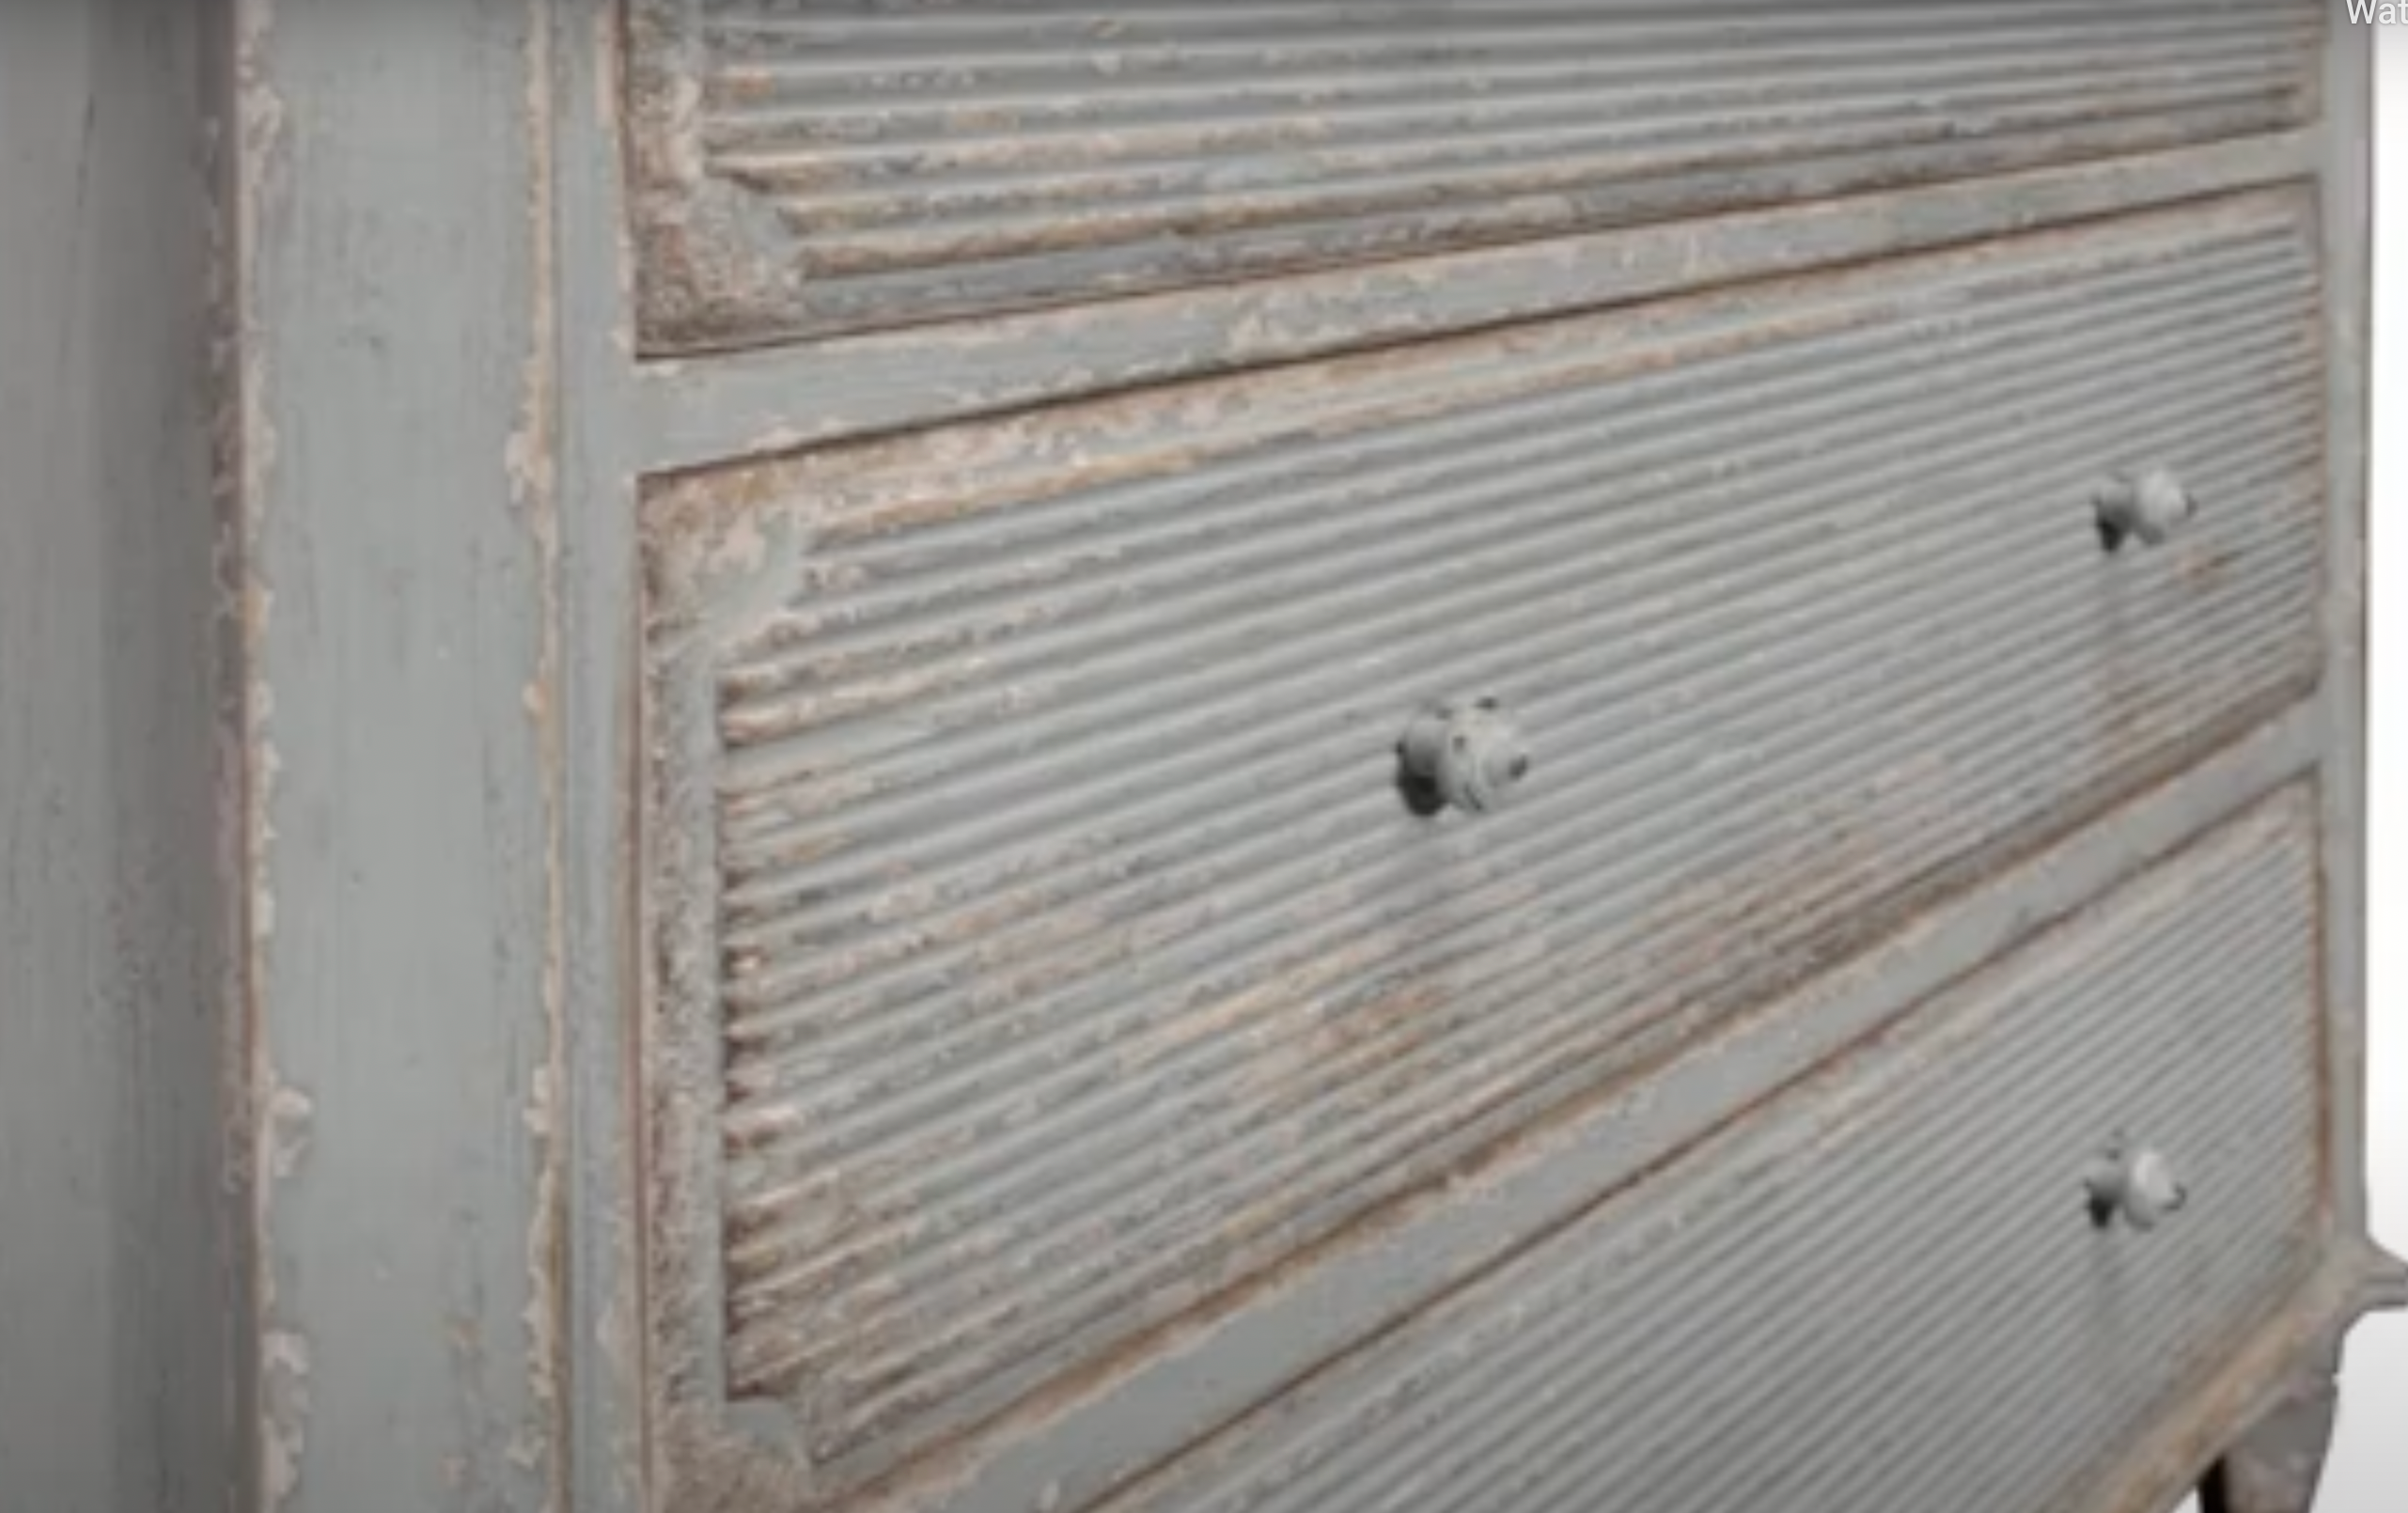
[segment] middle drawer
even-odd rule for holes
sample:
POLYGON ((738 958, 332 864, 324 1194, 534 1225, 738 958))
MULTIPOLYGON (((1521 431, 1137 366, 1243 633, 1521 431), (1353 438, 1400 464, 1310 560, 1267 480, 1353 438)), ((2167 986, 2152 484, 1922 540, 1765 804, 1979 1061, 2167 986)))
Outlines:
POLYGON ((663 1122, 653 1155, 670 1185, 715 1196, 719 1277, 728 1393, 791 1407, 815 1459, 887 1471, 1037 1388, 1086 1376, 1199 1301, 1286 1265, 1475 1150, 1836 958, 2011 851, 2041 842, 2306 692, 2317 677, 2323 433, 2313 198, 2283 190, 1876 266, 707 471, 647 491, 657 834, 711 838, 660 849, 665 967, 649 1063, 721 1068, 711 1115, 663 1122), (1440 704, 1475 708, 1450 784, 1400 781, 1399 744, 1440 704), (2189 497, 2163 542, 2102 537, 2099 499, 2189 497))

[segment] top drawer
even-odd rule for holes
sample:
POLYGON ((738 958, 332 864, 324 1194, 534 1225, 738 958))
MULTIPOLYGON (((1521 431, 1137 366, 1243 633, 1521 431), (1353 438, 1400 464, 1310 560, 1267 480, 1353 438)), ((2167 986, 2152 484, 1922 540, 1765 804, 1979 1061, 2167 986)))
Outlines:
POLYGON ((2092 158, 2281 127, 2311 116, 2322 8, 2311 0, 1955 3, 1802 7, 1742 0, 1672 8, 1626 0, 1414 0, 972 4, 961 0, 633 0, 629 78, 642 343, 650 351, 734 347, 1438 251, 1594 226, 2092 158))

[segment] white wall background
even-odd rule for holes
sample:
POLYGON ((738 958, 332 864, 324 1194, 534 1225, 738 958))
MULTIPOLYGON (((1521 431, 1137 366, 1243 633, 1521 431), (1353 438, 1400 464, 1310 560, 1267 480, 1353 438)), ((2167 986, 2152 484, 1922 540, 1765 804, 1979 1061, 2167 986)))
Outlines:
MULTIPOLYGON (((2378 37, 2374 312, 2371 647, 2370 1099, 2372 1228, 2395 1254, 2408 1255, 2408 27, 2391 26, 2378 37)), ((2338 1435, 2316 1513, 2408 1513, 2408 1315, 2387 1313, 2360 1324, 2346 1348, 2338 1435)))

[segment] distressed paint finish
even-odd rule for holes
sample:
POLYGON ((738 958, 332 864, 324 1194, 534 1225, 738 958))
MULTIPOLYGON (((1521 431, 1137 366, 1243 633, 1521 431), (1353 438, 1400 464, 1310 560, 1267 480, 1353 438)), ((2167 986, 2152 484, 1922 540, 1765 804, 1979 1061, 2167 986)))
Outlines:
MULTIPOLYGON (((968 321, 640 365, 632 396, 613 396, 609 410, 625 422, 595 445, 648 468, 707 466, 747 455, 1184 377, 1359 350, 1902 253, 1971 243, 1997 235, 2300 179, 2313 172, 2320 138, 2302 131, 1880 194, 1794 203, 1754 211, 968 321)), ((588 220, 585 234, 615 249, 625 233, 621 223, 588 220)), ((633 336, 613 351, 616 369, 633 336)))
POLYGON ((245 1151, 248 1512, 557 1509, 555 1152, 550 1084, 557 1037, 553 803, 562 755, 550 737, 553 554, 542 139, 552 127, 542 12, 524 4, 285 6, 241 0, 231 9, 230 323, 238 345, 226 396, 244 679, 236 727, 243 947, 232 1118, 245 1151))
MULTIPOLYGON (((2176 854, 2199 830, 2303 772, 2315 758, 2316 725, 2297 708, 2108 817, 1937 906, 1799 990, 1684 1042, 1666 1057, 1613 1082, 1381 1218, 1351 1265, 1288 1267, 1157 1338, 1103 1393, 1078 1391, 1035 1401, 1009 1416, 986 1443, 935 1458, 925 1475, 887 1486, 842 1505, 868 1509, 954 1507, 1038 1510, 1080 1508, 1194 1443, 1200 1429, 1223 1424, 1353 1346, 1405 1322, 1430 1300, 1476 1279, 1588 1209, 1650 1177, 1662 1157, 1745 1121, 1772 1095, 2016 944, 2037 927, 2086 904, 2137 866, 2176 854)), ((664 1469, 654 1491, 661 1508, 791 1508, 807 1505, 807 1487, 746 1435, 695 1435, 696 1412, 664 1404, 660 1422, 680 1427, 680 1451, 700 1458, 664 1469)), ((2283 1352, 2305 1319, 2323 1330, 2354 1297, 2361 1263, 2353 1252, 2252 1349, 2283 1352)))
POLYGON ((1121 8, 837 3, 833 0, 634 0, 628 80, 645 347, 659 351, 726 348, 1429 253, 1719 210, 2129 153, 2293 126, 2312 113, 2322 8, 2317 0, 2146 0, 2106 8, 2060 0, 1946 6, 1713 4, 1669 11, 1634 3, 1434 8, 1409 0, 1121 8))
POLYGON ((2279 1314, 2318 1273, 2319 920, 2313 793, 2293 787, 2121 886, 1825 1067, 1745 1126, 1688 1153, 1654 1185, 1582 1220, 1303 1385, 1114 1507, 1545 1509, 1608 1483, 1634 1506, 1702 1513, 1765 1497, 1798 1508, 2074 1507, 2198 1379, 2279 1314), (2182 1154, 2197 1206, 2154 1233, 2094 1226, 2082 1200, 2080 1167, 2118 1130, 2182 1154))
POLYGON ((181 0, 91 0, 0 8, 0 1507, 35 1513, 208 1513, 225 1507, 235 1452, 222 1386, 231 1367, 216 1118, 221 951, 215 795, 212 540, 204 378, 209 248, 199 17, 181 0))
POLYGON ((649 1415, 639 1257, 645 1215, 632 1084, 645 1053, 637 1034, 643 916, 638 813, 640 659, 634 655, 639 555, 631 417, 635 413, 632 285, 617 117, 620 9, 616 4, 551 4, 555 237, 551 266, 555 319, 561 570, 558 601, 562 960, 564 1161, 559 1418, 564 1452, 560 1503, 572 1513, 648 1513, 660 1508, 648 1459, 658 1425, 649 1415))
POLYGON ((2201 1513, 2311 1513, 2335 1427, 2339 1385, 2332 1369, 2305 1371, 2286 1386, 2278 1404, 2255 1423, 2246 1436, 2228 1452, 2201 1489, 2201 1513))
MULTIPOLYGON (((747 352, 644 361, 636 329, 644 207, 627 196, 618 7, 495 3, 454 10, 240 8, 230 240, 238 346, 225 455, 239 539, 244 698, 232 731, 248 934, 233 1116, 256 1258, 233 1399, 254 1461, 238 1506, 708 1513, 1182 1505, 1237 1474, 1198 1439, 1231 1423, 1244 1444, 1397 1338, 1429 1339, 1525 1267, 1630 1240, 1619 1216, 1705 1201, 1722 1152, 1814 1118, 1812 1091, 1779 1091, 1888 1025, 1938 1022, 1915 1006, 2153 859, 2172 877, 2197 830, 2284 784, 2280 877, 2296 881, 2304 777, 2344 830, 2363 812, 2325 742, 2349 708, 2307 694, 2320 659, 2355 656, 2346 607, 2320 643, 2303 591, 2357 569, 2343 486, 2363 436, 2316 407, 2359 382, 2348 340, 2318 345, 2306 178, 2332 144, 2316 125, 1980 179, 1365 262, 1204 288, 1171 267, 1152 293, 913 329, 738 323, 747 352), (1674 1011, 1652 1051, 1600 1049, 1366 1190, 1331 1188, 1281 1236, 1241 1209, 1166 1299, 998 1352, 995 1305, 941 1319, 1021 1371, 846 1430, 837 1372, 802 1422, 854 1435, 851 1453, 808 1464, 787 1402, 727 1400, 726 1195, 652 1150, 726 1157, 719 980, 821 959, 717 955, 720 859, 718 762, 785 741, 714 694, 724 632, 927 595, 899 620, 815 624, 805 647, 934 656, 970 680, 874 688, 848 729, 908 731, 996 688, 1086 696, 1129 661, 1046 663, 1059 623, 982 620, 983 604, 1036 601, 1163 622, 1209 676, 1243 622, 1177 611, 1241 592, 1210 569, 1301 532, 1430 513, 1365 554, 1529 553, 1671 483, 1740 517, 1776 488, 1832 539, 1761 553, 1698 532, 1660 565, 1771 576, 1829 550, 1934 569, 1994 655, 1970 672, 1830 673, 1846 699, 1941 698, 1995 743, 1829 784, 1864 826, 1820 886, 1773 910, 1763 959, 1622 957, 1674 1011), (1539 424, 1521 457, 1558 445, 1571 478, 1542 528, 1347 491, 1350 473, 1455 437, 1473 413, 1630 396, 1634 417, 1683 414, 1682 374, 1723 374, 1744 400, 1821 372, 1905 418, 1886 444, 1842 428, 1725 473, 1681 471, 1703 429, 1539 424), (1872 537, 1880 499, 1933 527, 2021 522, 1993 569, 2018 585, 2046 574, 2037 494, 2086 529, 2087 456, 2128 435, 2175 444, 2209 478, 2202 538, 2110 560, 2085 544, 2072 619, 1994 629, 1971 548, 1944 528, 1872 537), (1085 508, 1100 540, 1168 544, 1156 605, 1109 601, 1121 564, 1059 553, 1043 533, 1085 508), (702 628, 654 618, 642 575, 713 538, 702 628), (2213 205, 1843 275, 1814 270, 2190 199, 2213 205), (2031 696, 2073 738, 2026 790, 1981 775, 2046 745, 2011 716, 2031 696), (1428 348, 1106 399, 1106 391, 1400 342, 1428 348), (1915 362, 1999 401, 1947 416, 1915 362), (1916 843, 1959 856, 1924 876, 1882 871, 1916 843), (1837 503, 1839 481, 1870 471, 1874 502, 1837 503), (2082 673, 2050 704, 2049 655, 2082 673)), ((2208 1462, 2307 1348, 2364 1304, 2373 1257, 2352 1230, 2353 1006, 2341 1003, 2331 1047, 2336 1228, 2283 1252, 2299 1265, 2222 1329, 2194 1389, 2136 1413, 2127 1454, 2086 1468, 2067 1505, 2144 1513, 2208 1462)), ((1270 935, 1512 897, 1509 864, 1624 828, 1573 806, 1559 754, 1607 748, 1540 746, 1536 812, 1416 829, 1384 809, 1366 844, 1416 863, 1270 935)), ((1353 804, 1415 703, 1386 670, 1322 659, 1312 707, 1346 729, 1248 745, 1186 798, 1274 815, 1339 744, 1353 804)), ((883 1368, 941 1334, 912 1287, 983 1301, 1022 1284, 921 1205, 915 1255, 817 1348, 883 1368)), ((1592 655, 1579 679, 1527 677, 1514 702, 1624 741, 1699 714, 1722 684, 1682 673, 1623 737, 1603 695, 1635 675, 1592 655)), ((1522 639, 1615 628, 1684 601, 1671 579, 1625 598, 1564 599, 1569 617, 1476 612, 1449 671, 1524 661, 1522 639)), ((954 936, 947 949, 1085 953, 1140 926, 1063 911, 954 936)), ((1133 786, 1160 781, 1166 700, 1114 747, 1073 730, 1064 803, 1134 748, 1133 786)), ((1551 940, 1626 1013, 1647 996, 1553 916, 1506 969, 1531 983, 1551 940)), ((1663 911, 1744 928, 1774 886, 1717 890, 1704 854, 1663 911)), ((2353 838, 2332 836, 2328 975, 2349 996, 2353 838)), ((1710 779, 1786 800, 1784 723, 1710 779)), ((1831 856, 1739 809, 1725 834, 1802 874, 1831 856)), ((963 1086, 1063 1074, 951 1034, 963 1086)), ((1714 622, 1773 674, 1821 676, 1801 645, 1746 636, 1738 613, 1714 622)), ((1426 1111, 1463 1068, 1408 1048, 1389 1059, 1426 1111)), ((1937 149, 1915 172, 2031 163, 1996 140, 1937 149)), ((1889 181, 1853 162, 1795 165, 1790 193, 1889 181)), ((1227 1104, 1153 1080, 1204 1134, 1230 1128, 1227 1104)), ((897 772, 898 748, 836 744, 848 782, 897 772)), ((1044 735, 1065 706, 1005 701, 1009 729, 1044 735)), ((1309 627, 1248 659, 1323 651, 1343 625, 1309 627)), ((1639 585, 1651 536, 1608 559, 1610 586, 1639 585)), ((1643 667, 1720 645, 1630 637, 1643 667)), ((1464 599, 1442 585, 1395 614, 1445 619, 1464 599)), ((1287 1155, 1344 1149, 1329 1130, 1290 1126, 1287 1155)), ((1899 626, 1860 586, 1822 605, 1899 626)), ((858 794, 804 822, 848 839, 858 794)), ((1500 1018, 1510 1050, 1541 1018, 1518 1000, 1500 1018)), ((1155 1266, 1178 1251, 1116 1237, 1113 1254, 1155 1266)), ((993 782, 1016 784, 1031 756, 997 748, 993 782)), ((1291 969, 1258 1003, 1295 1017, 1291 969)), ((1347 1117, 1419 1116, 1357 1097, 1347 1117)), ((1774 445, 1725 402, 1731 438, 1774 445)))
POLYGON ((662 1163, 650 1191, 665 1391, 678 1409, 733 1398, 772 1444, 790 1418, 805 1506, 904 1468, 1017 1400, 1106 1389, 1151 1332, 1284 1264, 1357 1265, 1337 1236, 1503 1135, 1847 955, 1933 897, 2299 698, 2314 682, 2322 430, 2308 205, 2287 192, 1384 356, 1206 384, 666 481, 649 499, 660 1013, 646 1074, 662 1163), (1500 694, 1530 737, 1539 772, 1502 815, 1431 824, 1398 802, 1393 741, 1430 698, 1500 694), (2147 458, 2178 466, 2210 506, 2194 534, 2151 553, 2102 554, 2088 498, 2105 473, 2147 458))
POLYGON ((2324 623, 2328 669, 2322 689, 2328 747, 2322 787, 2326 798, 2324 886, 2339 927, 2330 944, 2327 975, 2331 1014, 2327 1044, 2333 1058, 2331 1222, 2340 1238, 2367 1233, 2365 1084, 2366 1013, 2367 669, 2369 384, 2373 30, 2361 24, 2337 28, 2326 55, 2324 92, 2331 102, 2320 171, 2323 270, 2327 501, 2324 623))
MULTIPOLYGON (((2322 772, 2323 891, 2331 928, 2326 944, 2327 1221, 2339 1248, 2366 1235, 2366 918, 2368 511, 2371 150, 2371 95, 2375 64, 2372 28, 2353 25, 2332 29, 2324 56, 2325 140, 2319 154, 2327 376, 2326 673, 2318 710, 2325 728, 2322 772)), ((2331 1441, 2338 1394, 2339 1330, 2307 1362, 2292 1371, 2262 1412, 2200 1484, 2202 1513, 2310 1513, 2331 1441)), ((2408 1307, 2408 1268, 2387 1255, 2372 1257, 2362 1302, 2367 1309, 2408 1307)))

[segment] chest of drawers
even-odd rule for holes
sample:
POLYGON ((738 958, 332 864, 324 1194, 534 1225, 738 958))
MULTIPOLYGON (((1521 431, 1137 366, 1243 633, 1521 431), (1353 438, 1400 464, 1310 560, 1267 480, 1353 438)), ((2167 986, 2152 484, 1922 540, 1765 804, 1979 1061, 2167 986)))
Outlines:
POLYGON ((537 0, 437 10, 233 5, 222 40, 220 465, 227 513, 232 1331, 243 1508, 649 1513, 1201 1513, 1207 1509, 2154 1513, 2205 1477, 2235 1506, 2304 1513, 2346 1327, 2408 1287, 2367 1237, 2361 1182, 2368 36, 2322 3, 1718 4, 537 0))

